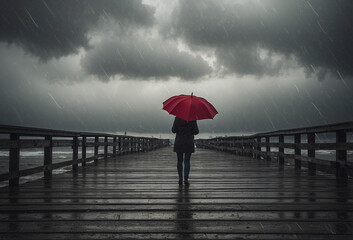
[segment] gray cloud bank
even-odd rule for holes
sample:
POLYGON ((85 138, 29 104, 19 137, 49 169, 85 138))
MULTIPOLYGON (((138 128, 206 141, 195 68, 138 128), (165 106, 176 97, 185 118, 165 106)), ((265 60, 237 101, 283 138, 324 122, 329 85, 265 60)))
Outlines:
POLYGON ((339 80, 319 82, 305 79, 303 73, 299 76, 291 75, 288 80, 280 77, 274 77, 261 81, 245 78, 237 81, 227 80, 210 80, 203 82, 183 82, 172 80, 167 83, 163 82, 119 81, 102 82, 93 80, 84 82, 54 84, 46 79, 48 74, 53 75, 52 64, 46 68, 38 67, 30 56, 25 54, 23 50, 13 47, 9 49, 3 42, 0 46, 0 56, 7 56, 0 58, 0 124, 20 125, 47 128, 83 131, 125 132, 155 133, 170 133, 173 117, 162 110, 162 102, 172 95, 194 91, 195 95, 206 97, 211 102, 215 105, 219 113, 214 120, 199 121, 199 126, 202 133, 216 134, 237 132, 249 133, 308 126, 344 121, 352 121, 353 91, 353 79, 348 79, 344 82, 339 80))
POLYGON ((102 17, 113 18, 118 22, 122 24, 143 26, 144 27, 152 26, 154 20, 153 16, 154 10, 152 7, 142 4, 140 0, 104 0, 100 1, 92 0, 62 0, 30 1, 26 0, 6 1, 0 1, 0 17, 1 21, 0 40, 10 43, 14 43, 22 47, 27 51, 43 60, 47 60, 52 58, 65 56, 77 52, 79 48, 89 48, 88 32, 97 25, 98 22, 102 17))
POLYGON ((353 2, 349 0, 295 0, 291 1, 275 0, 250 1, 208 0, 187 1, 180 0, 173 11, 172 15, 164 15, 165 19, 155 19, 155 8, 138 0, 104 0, 100 1, 90 0, 56 0, 36 1, 18 0, 18 1, 0 1, 0 41, 18 45, 43 61, 79 53, 80 48, 85 50, 82 62, 85 72, 97 76, 103 81, 118 74, 123 79, 167 79, 171 77, 177 77, 183 80, 198 79, 208 75, 212 70, 216 70, 213 75, 217 73, 227 74, 264 76, 280 74, 291 68, 304 67, 308 73, 315 74, 322 80, 330 72, 338 76, 352 76, 353 42, 352 12, 353 2), (214 63, 215 69, 211 68, 199 53, 213 54, 216 59, 214 63), (176 41, 180 41, 193 51, 192 55, 177 48, 176 41), (156 29, 162 36, 153 36, 146 29, 156 29), (143 40, 139 39, 135 33, 141 30, 146 31, 141 34, 143 40), (113 32, 116 24, 125 31, 113 32), (101 40, 93 41, 97 31, 101 40), (103 24, 105 31, 100 30, 103 24), (111 34, 117 35, 112 39, 111 34))
POLYGON ((117 74, 122 74, 125 78, 140 79, 152 78, 161 79, 167 79, 170 77, 178 77, 184 79, 194 79, 210 73, 211 70, 207 63, 199 56, 195 57, 187 53, 180 52, 175 46, 156 39, 145 41, 136 37, 108 40, 100 43, 96 48, 88 52, 82 61, 82 65, 88 73, 96 75, 101 79, 107 79, 117 74))
POLYGON ((217 60, 230 71, 240 74, 270 75, 282 69, 270 58, 261 56, 259 49, 266 49, 272 54, 278 54, 284 59, 294 56, 301 65, 312 71, 320 70, 334 72, 338 71, 345 75, 352 75, 353 71, 352 64, 353 21, 352 16, 353 2, 348 0, 312 0, 308 1, 304 0, 286 1, 281 0, 245 1, 241 4, 234 1, 217 1, 207 0, 193 1, 181 0, 173 15, 171 22, 162 33, 174 38, 179 37, 185 39, 191 47, 206 47, 215 49, 217 60))

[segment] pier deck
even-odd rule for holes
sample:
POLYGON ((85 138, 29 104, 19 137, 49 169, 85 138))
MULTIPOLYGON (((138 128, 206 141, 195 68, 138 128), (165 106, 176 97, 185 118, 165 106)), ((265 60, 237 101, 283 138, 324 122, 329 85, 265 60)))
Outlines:
POLYGON ((176 158, 171 146, 150 152, 120 156, 88 164, 75 172, 53 175, 51 179, 41 179, 20 185, 19 190, 0 189, 0 239, 145 239, 327 239, 353 239, 353 186, 351 178, 346 184, 337 181, 335 176, 317 172, 315 176, 310 176, 304 171, 296 171, 292 166, 282 165, 272 162, 216 151, 197 149, 191 160, 190 187, 179 187, 177 183, 176 158))

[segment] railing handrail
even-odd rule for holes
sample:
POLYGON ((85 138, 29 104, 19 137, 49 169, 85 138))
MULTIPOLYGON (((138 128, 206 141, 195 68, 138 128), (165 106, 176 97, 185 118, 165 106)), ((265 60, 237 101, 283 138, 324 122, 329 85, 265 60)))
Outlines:
POLYGON ((211 139, 230 139, 234 138, 241 139, 251 139, 257 137, 268 137, 281 135, 292 136, 297 134, 318 133, 322 133, 333 132, 341 130, 344 130, 348 132, 353 131, 353 121, 348 122, 336 123, 333 124, 321 125, 306 127, 279 130, 267 132, 263 132, 250 135, 242 136, 235 136, 219 137, 215 137, 211 139))
POLYGON ((157 139, 159 138, 127 135, 121 134, 102 133, 96 132, 83 132, 73 131, 61 130, 42 128, 29 127, 9 125, 0 125, 0 134, 18 134, 22 136, 45 137, 45 136, 60 137, 93 137, 97 136, 104 137, 129 137, 149 139, 157 139))
POLYGON ((80 136, 80 133, 78 132, 61 130, 57 130, 41 128, 28 127, 9 125, 0 125, 0 134, 18 134, 22 136, 51 136, 56 137, 54 136, 61 137, 69 137, 80 136))

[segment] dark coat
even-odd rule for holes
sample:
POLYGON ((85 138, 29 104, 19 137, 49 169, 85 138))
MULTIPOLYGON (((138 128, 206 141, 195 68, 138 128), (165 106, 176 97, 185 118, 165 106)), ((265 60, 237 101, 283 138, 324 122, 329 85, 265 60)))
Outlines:
POLYGON ((180 118, 176 117, 173 124, 172 131, 172 132, 177 134, 176 135, 174 145, 174 152, 192 153, 195 151, 194 142, 194 135, 198 135, 199 131, 196 121, 190 121, 188 122, 180 118))

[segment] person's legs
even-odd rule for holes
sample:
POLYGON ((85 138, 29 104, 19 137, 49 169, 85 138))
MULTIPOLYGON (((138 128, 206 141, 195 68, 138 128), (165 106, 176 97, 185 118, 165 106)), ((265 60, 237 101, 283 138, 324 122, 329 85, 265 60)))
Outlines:
POLYGON ((185 153, 184 162, 184 177, 185 181, 187 181, 189 177, 190 167, 190 165, 191 153, 185 153))
POLYGON ((181 152, 177 152, 177 167, 179 179, 179 185, 181 180, 181 184, 182 182, 183 176, 182 172, 183 174, 183 155, 185 155, 181 152))

